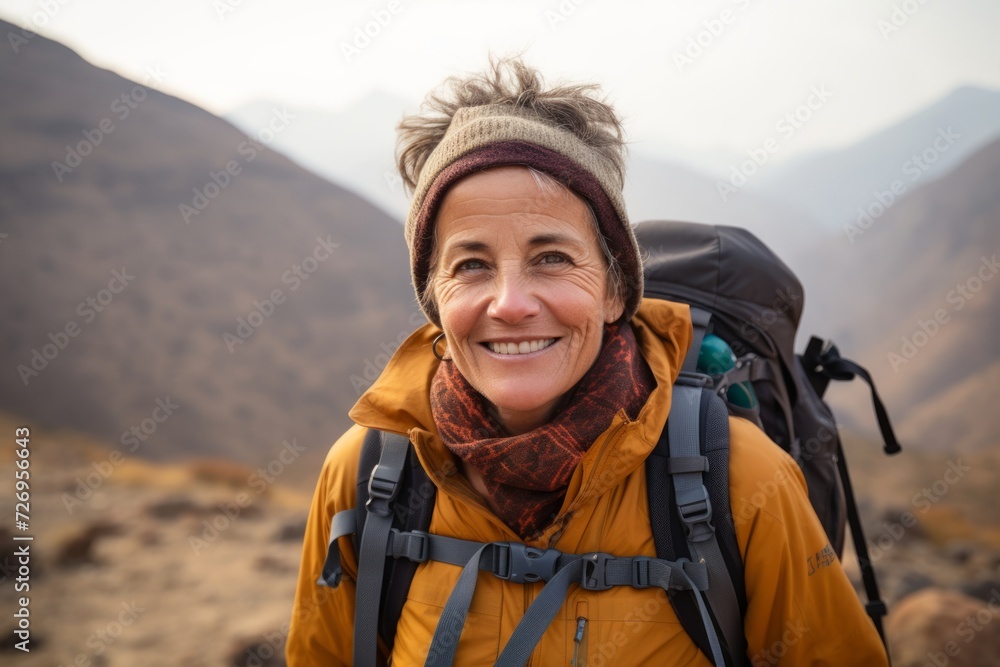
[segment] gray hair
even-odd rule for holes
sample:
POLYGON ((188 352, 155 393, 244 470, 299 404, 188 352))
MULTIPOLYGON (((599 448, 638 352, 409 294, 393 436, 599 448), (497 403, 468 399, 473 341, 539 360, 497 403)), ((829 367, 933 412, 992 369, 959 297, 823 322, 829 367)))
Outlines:
POLYGON ((503 105, 529 110, 541 119, 570 132, 602 156, 616 171, 620 182, 624 183, 626 150, 623 126, 614 109, 603 99, 596 96, 600 90, 598 84, 563 84, 546 89, 540 72, 524 63, 518 55, 496 59, 491 55, 487 71, 462 77, 449 77, 438 90, 431 92, 424 101, 420 113, 406 117, 399 123, 396 150, 397 167, 406 188, 412 193, 428 158, 443 138, 456 112, 461 108, 494 105, 503 105))

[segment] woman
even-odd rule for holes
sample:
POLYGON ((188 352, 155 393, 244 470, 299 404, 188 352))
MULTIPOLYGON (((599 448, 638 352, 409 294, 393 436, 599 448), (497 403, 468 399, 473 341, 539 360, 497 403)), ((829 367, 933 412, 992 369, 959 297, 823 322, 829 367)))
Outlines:
MULTIPOLYGON (((688 307, 659 300, 642 302, 642 267, 622 196, 624 152, 621 126, 612 108, 594 97, 595 86, 542 87, 538 74, 517 60, 505 60, 483 75, 454 80, 427 101, 431 112, 401 123, 399 169, 415 195, 405 229, 417 299, 430 322, 407 340, 350 414, 356 425, 332 446, 320 476, 308 524, 287 653, 289 666, 350 664, 352 655, 357 563, 349 537, 337 541, 344 575, 335 591, 315 584, 324 565, 332 517, 355 505, 358 458, 366 428, 406 434, 437 491, 429 533, 481 543, 514 542, 570 554, 604 552, 618 556, 655 556, 646 497, 644 459, 655 446, 669 411, 671 389, 692 337, 688 307)), ((749 421, 731 417, 730 490, 734 516, 751 517, 736 527, 745 566, 747 605, 745 625, 749 664, 887 664, 881 644, 838 561, 810 575, 806 562, 828 542, 808 502, 804 482, 795 463, 749 421), (771 494, 756 493, 778 470, 794 480, 771 494)), ((533 652, 530 664, 709 665, 660 589, 617 586, 604 591, 572 587, 533 652)), ((544 584, 506 581, 487 575, 479 576, 457 646, 456 665, 492 665, 544 584)), ((420 565, 411 581, 391 652, 392 665, 418 665, 443 649, 430 641, 463 568, 431 560, 420 565)))

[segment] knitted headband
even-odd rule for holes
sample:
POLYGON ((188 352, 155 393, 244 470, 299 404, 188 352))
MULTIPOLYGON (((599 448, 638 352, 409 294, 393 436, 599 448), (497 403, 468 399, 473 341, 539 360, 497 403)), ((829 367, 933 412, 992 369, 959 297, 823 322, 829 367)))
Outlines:
MULTIPOLYGON (((626 285, 625 317, 630 320, 637 309, 643 293, 643 276, 637 242, 629 222, 622 194, 623 184, 617 170, 599 153, 570 132, 548 123, 525 110, 502 105, 461 108, 456 112, 444 137, 428 158, 420 174, 405 227, 405 238, 409 247, 413 282, 419 303, 427 287, 433 243, 433 226, 440 205, 449 187, 469 174, 504 165, 525 165, 546 173, 565 185, 590 204, 615 262, 623 269, 626 285)), ((432 303, 423 311, 431 321, 440 325, 438 314, 432 303)))

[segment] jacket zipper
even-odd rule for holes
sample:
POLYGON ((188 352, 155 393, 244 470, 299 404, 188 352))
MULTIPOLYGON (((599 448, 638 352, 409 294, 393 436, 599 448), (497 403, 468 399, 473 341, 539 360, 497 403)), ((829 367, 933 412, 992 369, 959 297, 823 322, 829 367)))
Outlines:
POLYGON ((585 634, 586 634, 587 618, 581 616, 577 618, 577 622, 576 631, 574 637, 574 652, 571 664, 574 667, 586 667, 585 634))

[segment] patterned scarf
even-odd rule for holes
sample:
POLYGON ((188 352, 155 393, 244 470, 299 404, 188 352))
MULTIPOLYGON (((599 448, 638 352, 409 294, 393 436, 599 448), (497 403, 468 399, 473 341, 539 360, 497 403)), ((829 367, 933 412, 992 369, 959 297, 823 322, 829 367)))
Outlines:
POLYGON ((497 509, 497 515, 523 539, 530 539, 552 522, 561 506, 572 472, 595 439, 608 428, 615 414, 622 409, 634 420, 657 382, 642 358, 631 326, 625 322, 606 326, 602 348, 595 362, 571 392, 568 399, 548 423, 522 435, 510 436, 490 413, 488 401, 472 387, 451 362, 440 363, 432 382, 430 396, 432 414, 443 443, 460 459, 480 471, 497 509))

